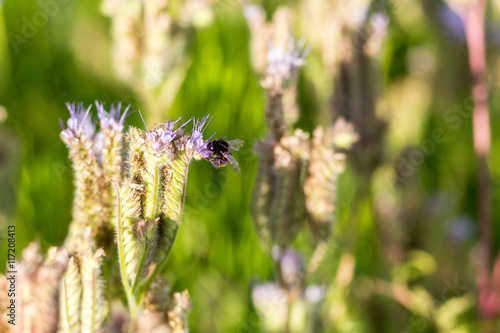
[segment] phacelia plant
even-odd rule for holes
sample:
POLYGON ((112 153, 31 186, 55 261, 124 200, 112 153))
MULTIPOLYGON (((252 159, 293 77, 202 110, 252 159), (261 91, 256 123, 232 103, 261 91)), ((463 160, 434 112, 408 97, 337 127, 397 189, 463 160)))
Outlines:
POLYGON ((181 223, 189 164, 193 160, 206 159, 218 168, 230 163, 239 168, 231 152, 241 146, 242 140, 237 140, 238 146, 221 139, 204 139, 204 132, 211 118, 207 116, 182 122, 180 118, 156 124, 153 128, 144 130, 132 127, 124 134, 125 122, 130 107, 122 109, 120 104, 105 108, 104 103, 96 102, 97 122, 92 118, 91 106, 85 108, 82 103, 67 105, 71 117, 65 122, 61 121, 61 138, 67 146, 74 170, 75 189, 73 211, 68 237, 61 248, 52 248, 45 259, 36 243, 25 251, 21 265, 26 278, 20 278, 21 308, 27 311, 21 318, 22 332, 35 332, 39 326, 46 332, 144 332, 152 329, 156 332, 187 332, 187 315, 191 306, 188 291, 171 293, 169 284, 159 275, 171 252, 181 223), (118 297, 124 290, 128 311, 118 297), (115 264, 118 256, 119 275, 113 268, 115 264), (185 128, 191 123, 193 127, 191 133, 185 128), (223 152, 219 147, 225 143, 223 152))

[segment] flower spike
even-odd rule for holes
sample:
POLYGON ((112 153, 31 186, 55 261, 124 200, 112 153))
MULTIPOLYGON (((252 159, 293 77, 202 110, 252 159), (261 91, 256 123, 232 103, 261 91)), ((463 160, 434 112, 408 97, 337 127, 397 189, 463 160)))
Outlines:
POLYGON ((213 116, 206 115, 197 121, 193 116, 193 127, 191 136, 188 142, 188 149, 194 153, 199 155, 204 158, 208 158, 210 152, 208 148, 208 143, 215 133, 207 140, 203 140, 203 132, 208 126, 213 116))
POLYGON ((95 126, 92 122, 91 116, 89 116, 91 106, 84 110, 83 103, 78 103, 76 106, 75 103, 65 103, 70 113, 70 117, 67 123, 67 128, 65 128, 64 123, 61 118, 60 123, 63 131, 62 131, 61 135, 63 139, 69 141, 80 137, 84 134, 89 138, 91 138, 95 131, 95 126))
POLYGON ((130 108, 129 104, 121 114, 121 101, 116 105, 111 105, 109 113, 105 109, 105 104, 95 101, 95 104, 98 112, 98 116, 100 121, 101 129, 109 129, 113 130, 117 132, 121 132, 123 130, 125 118, 127 117, 130 108))
POLYGON ((157 124, 155 126, 152 130, 148 131, 146 135, 147 139, 151 142, 151 147, 154 153, 165 153, 169 148, 176 137, 178 137, 180 132, 191 120, 183 123, 176 129, 175 128, 176 124, 183 118, 181 117, 175 121, 169 118, 166 122, 157 124))

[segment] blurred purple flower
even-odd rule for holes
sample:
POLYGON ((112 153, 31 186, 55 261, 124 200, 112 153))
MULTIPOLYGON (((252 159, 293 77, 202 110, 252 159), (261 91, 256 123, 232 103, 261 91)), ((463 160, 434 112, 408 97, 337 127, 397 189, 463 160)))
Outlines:
POLYGON ((283 281, 289 288, 300 285, 302 280, 303 270, 303 260, 302 256, 298 253, 290 249, 286 249, 281 255, 280 262, 281 273, 283 281))
POLYGON ((270 75, 283 78, 285 80, 292 75, 296 68, 303 66, 305 63, 304 57, 308 54, 308 50, 304 50, 305 39, 300 39, 296 47, 294 38, 290 38, 287 49, 286 50, 274 46, 272 42, 269 43, 268 50, 266 56, 267 64, 267 74, 270 75))
POLYGON ((453 219, 448 227, 447 233, 449 238, 455 243, 459 243, 464 242, 470 240, 476 231, 474 227, 474 221, 466 216, 458 216, 453 219))
POLYGON ((267 283, 255 285, 252 289, 252 299, 255 305, 256 304, 269 302, 272 304, 285 304, 287 297, 285 291, 280 287, 276 284, 271 282, 267 282, 267 283))
POLYGON ((304 293, 304 298, 309 302, 313 303, 317 303, 321 301, 326 295, 326 292, 325 287, 318 285, 310 285, 305 288, 304 293))
POLYGON ((466 40, 464 23, 459 13, 445 3, 441 3, 443 4, 437 5, 437 9, 436 9, 440 24, 444 27, 444 31, 452 38, 456 41, 459 42, 465 43, 466 40))

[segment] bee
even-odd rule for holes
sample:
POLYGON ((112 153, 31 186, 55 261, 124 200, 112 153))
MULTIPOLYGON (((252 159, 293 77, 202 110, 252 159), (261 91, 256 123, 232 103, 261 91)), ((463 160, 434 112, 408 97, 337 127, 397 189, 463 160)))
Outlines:
POLYGON ((222 138, 216 138, 208 143, 207 147, 210 152, 210 156, 206 159, 211 162, 213 166, 217 168, 225 166, 230 163, 236 170, 240 174, 241 174, 238 162, 236 160, 232 155, 232 150, 238 151, 243 145, 244 141, 241 139, 235 139, 226 141, 222 138))

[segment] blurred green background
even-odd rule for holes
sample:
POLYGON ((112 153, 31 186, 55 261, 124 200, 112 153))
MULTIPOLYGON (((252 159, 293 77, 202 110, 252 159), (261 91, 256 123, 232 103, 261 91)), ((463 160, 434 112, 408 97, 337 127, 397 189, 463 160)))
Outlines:
MULTIPOLYGON (((377 104, 387 127, 382 143, 383 161, 375 171, 370 184, 365 184, 349 166, 340 179, 335 229, 340 249, 345 241, 353 246, 356 260, 355 276, 359 283, 344 295, 348 309, 323 308, 326 318, 348 310, 360 324, 357 329, 337 328, 330 331, 409 332, 432 332, 437 328, 429 322, 418 322, 418 316, 387 295, 364 292, 363 277, 390 281, 396 276, 417 270, 410 283, 425 287, 434 302, 444 302, 441 295, 450 281, 459 285, 459 296, 469 293, 474 296, 477 253, 477 183, 470 114, 464 117, 456 128, 445 118, 445 112, 462 103, 470 94, 470 78, 467 60, 467 50, 460 20, 440 1, 400 1, 401 10, 391 15, 387 34, 377 62, 379 79, 377 104), (434 128, 442 129, 446 138, 403 183, 394 186, 387 180, 399 158, 431 137, 434 128), (422 250, 431 255, 423 266, 412 265, 411 250, 422 250), (369 188, 361 200, 355 199, 358 188, 369 188)), ((192 63, 170 110, 164 110, 163 118, 214 115, 206 133, 245 139, 245 147, 235 155, 241 166, 241 177, 228 168, 215 169, 204 161, 193 163, 190 169, 183 224, 165 271, 175 290, 188 289, 195 303, 189 321, 194 332, 259 332, 257 313, 252 304, 250 287, 254 283, 273 279, 272 262, 260 248, 249 212, 249 203, 258 160, 252 150, 254 142, 265 135, 264 111, 265 97, 249 61, 249 32, 240 7, 228 3, 215 9, 214 18, 208 25, 195 29, 188 43, 188 53, 192 63)), ((62 244, 71 219, 72 173, 65 146, 60 139, 59 119, 69 117, 64 102, 82 100, 86 106, 98 99, 109 104, 120 100, 142 110, 149 125, 150 114, 133 90, 115 77, 112 68, 110 20, 99 12, 100 1, 61 1, 57 12, 27 38, 15 39, 43 8, 43 1, 7 0, 0 4, 0 248, 6 249, 5 236, 8 225, 17 225, 17 249, 21 250, 34 240, 40 240, 44 247, 62 244)), ((492 182, 495 250, 499 244, 500 196, 500 151, 499 80, 498 33, 500 13, 496 3, 488 3, 487 21, 492 141, 492 150, 489 160, 492 182)), ((297 126, 309 131, 330 116, 322 104, 316 101, 317 89, 313 84, 318 56, 313 49, 309 57, 311 65, 300 70, 299 99, 302 114, 297 126)), ((315 280, 331 284, 340 256, 333 250, 315 280)), ((475 309, 473 304, 464 320, 470 332, 475 330, 475 309)), ((269 15, 280 5, 294 2, 266 1, 264 6, 269 15)), ((127 124, 143 127, 137 112, 127 118, 127 124)), ((1 260, 6 261, 6 251, 0 251, 1 260)))

